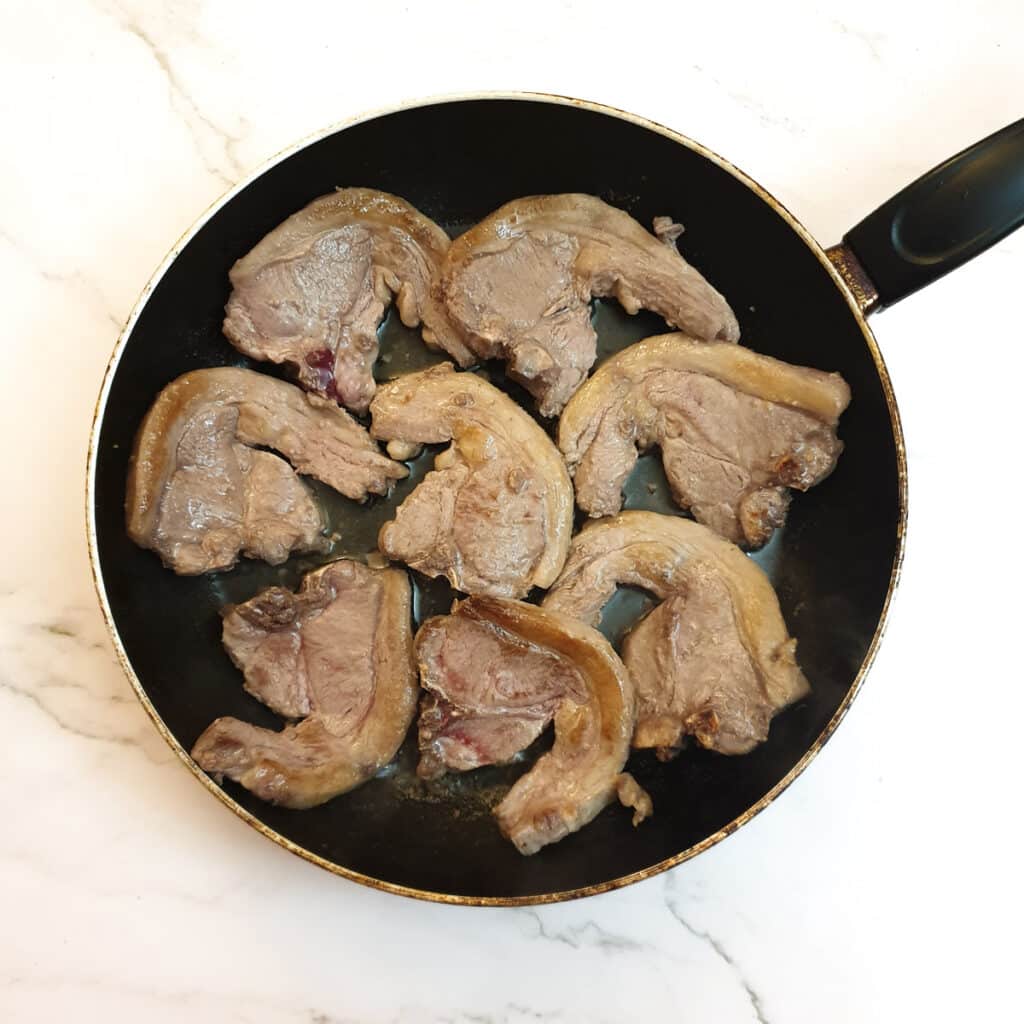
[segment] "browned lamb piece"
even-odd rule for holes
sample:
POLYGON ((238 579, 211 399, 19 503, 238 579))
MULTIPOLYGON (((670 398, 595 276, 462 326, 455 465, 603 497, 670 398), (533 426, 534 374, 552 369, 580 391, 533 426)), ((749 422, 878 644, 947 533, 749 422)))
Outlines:
POLYGON ((370 493, 385 494, 393 481, 407 475, 406 467, 386 457, 364 429, 342 409, 282 381, 245 369, 225 367, 197 370, 181 376, 161 391, 137 432, 126 490, 127 531, 138 545, 155 550, 167 566, 180 574, 194 574, 230 568, 241 554, 278 564, 296 550, 319 550, 326 546, 323 516, 309 488, 296 474, 312 475, 350 498, 361 501, 370 493))
POLYGON ((568 549, 573 519, 572 487, 563 460, 550 438, 529 415, 503 393, 473 373, 456 373, 448 363, 382 384, 371 406, 373 437, 389 442, 387 450, 405 454, 410 447, 425 443, 452 442, 435 460, 434 468, 399 507, 393 520, 382 527, 378 543, 383 553, 430 576, 444 576, 463 593, 524 597, 533 586, 548 586, 557 577, 568 549))
POLYGON ((422 323, 424 340, 434 347, 443 348, 464 363, 474 362, 473 354, 463 347, 433 292, 433 282, 450 243, 447 233, 404 200, 376 189, 344 188, 317 199, 279 225, 230 269, 233 289, 225 310, 224 333, 243 354, 292 366, 302 387, 341 403, 356 412, 365 412, 375 391, 373 368, 378 352, 377 329, 392 298, 403 323, 412 328, 422 323))
POLYGON ((795 659, 796 641, 789 636, 773 587, 761 569, 734 545, 693 521, 649 512, 631 511, 586 526, 574 539, 564 571, 544 599, 543 607, 596 625, 603 607, 621 584, 641 588, 662 602, 633 628, 623 643, 623 659, 632 676, 639 701, 633 746, 656 748, 667 757, 691 734, 704 746, 725 754, 745 753, 766 738, 772 716, 808 693, 809 686, 795 659))
POLYGON ((600 367, 566 406, 559 423, 558 444, 574 477, 577 504, 592 517, 612 515, 622 507, 622 490, 640 452, 658 444, 674 499, 698 520, 728 539, 749 548, 761 547, 784 522, 790 499, 788 487, 805 491, 832 473, 843 447, 836 435, 837 420, 850 401, 849 388, 839 375, 791 365, 735 345, 699 342, 678 333, 648 338, 617 353, 600 367))
POLYGON ((495 810, 500 829, 527 856, 583 827, 616 798, 634 810, 634 825, 653 812, 650 798, 624 769, 635 720, 633 685, 624 665, 600 633, 574 619, 513 600, 473 597, 457 603, 450 615, 428 619, 416 635, 416 649, 422 684, 433 699, 444 702, 450 719, 447 725, 431 719, 421 725, 424 774, 432 776, 443 770, 463 770, 508 759, 554 718, 555 739, 552 749, 515 783, 495 810), (467 731, 450 728, 455 716, 470 724, 467 731))
MULTIPOLYGON (((509 373, 537 398, 540 413, 555 416, 585 379, 596 357, 596 336, 591 324, 589 304, 592 298, 614 296, 630 314, 647 308, 695 337, 733 342, 739 339, 739 325, 725 299, 678 252, 674 243, 682 229, 663 216, 656 219, 653 235, 625 212, 585 193, 526 197, 506 204, 454 241, 446 255, 439 290, 452 326, 460 332, 463 344, 481 359, 506 359, 509 373)), ((465 363, 462 349, 452 349, 453 357, 465 363)))
POLYGON ((276 733, 233 718, 216 719, 199 738, 191 751, 198 765, 215 776, 232 778, 264 800, 296 809, 318 805, 362 783, 393 759, 414 717, 418 688, 412 648, 410 585, 405 571, 391 568, 373 569, 352 560, 338 560, 305 576, 298 593, 275 586, 226 612, 222 638, 229 655, 244 675, 245 689, 283 717, 301 720, 276 733))

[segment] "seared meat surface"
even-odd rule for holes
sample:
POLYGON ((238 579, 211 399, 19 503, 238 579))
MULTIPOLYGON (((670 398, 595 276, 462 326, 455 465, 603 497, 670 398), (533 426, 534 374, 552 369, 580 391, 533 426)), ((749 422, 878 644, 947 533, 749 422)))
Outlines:
POLYGON ((634 747, 655 747, 667 755, 688 735, 694 735, 703 746, 727 754, 745 753, 767 737, 771 716, 806 694, 810 688, 795 659, 796 641, 789 636, 774 590, 762 570, 735 546, 698 524, 685 519, 632 510, 587 526, 575 537, 565 569, 544 600, 543 607, 594 625, 618 586, 628 585, 644 589, 663 601, 626 635, 622 655, 636 688, 638 703, 634 747))
POLYGON ((382 384, 371 406, 373 437, 389 442, 388 450, 451 440, 451 445, 437 456, 432 470, 398 509, 395 518, 381 529, 378 544, 387 557, 407 564, 429 576, 443 576, 464 593, 522 597, 534 586, 547 586, 557 577, 566 556, 572 528, 573 506, 571 482, 556 447, 535 421, 504 394, 473 373, 458 373, 447 363, 382 384))
POLYGON ((377 329, 392 298, 403 323, 413 328, 422 322, 425 341, 469 362, 474 357, 463 348, 432 293, 433 281, 450 243, 446 232, 399 197, 367 188, 345 188, 317 199, 281 224, 233 266, 230 275, 233 290, 226 307, 224 333, 239 350, 252 357, 294 366, 301 386, 359 412, 366 411, 374 392, 373 366, 378 354, 377 329))
MULTIPOLYGON (((497 358, 508 361, 508 372, 537 398, 539 411, 546 416, 556 416, 586 377, 596 357, 596 336, 590 322, 589 303, 593 297, 614 296, 630 314, 647 308, 696 337, 733 342, 740 336, 736 319, 724 298, 678 253, 674 243, 682 229, 667 218, 655 218, 656 235, 648 232, 627 214, 590 195, 566 194, 523 198, 504 205, 452 243, 445 261, 439 290, 451 322, 460 332, 465 346, 482 359, 497 358)), ((452 354, 465 363, 460 349, 452 354)))
POLYGON ((322 514, 297 472, 316 477, 352 499, 362 500, 370 493, 386 493, 391 482, 408 474, 406 468, 383 455, 364 429, 336 405, 305 394, 292 385, 249 370, 226 367, 193 371, 179 378, 162 390, 138 430, 128 478, 126 500, 127 532, 136 543, 157 552, 165 564, 179 574, 196 574, 232 567, 240 553, 278 565, 294 550, 315 550, 324 547, 322 514), (254 446, 267 446, 285 457, 259 450, 254 446))
POLYGON ((567 698, 581 704, 586 701, 586 690, 577 668, 551 651, 526 642, 463 614, 430 620, 417 634, 416 646, 421 672, 421 683, 427 694, 422 703, 419 721, 420 762, 417 773, 429 779, 450 771, 465 771, 485 765, 505 763, 535 740, 550 722, 559 703, 567 698))
POLYGON ((655 608, 627 635, 623 645, 623 658, 638 683, 639 709, 634 745, 670 751, 679 746, 684 735, 694 735, 701 745, 725 754, 744 754, 767 738, 770 721, 776 710, 760 682, 752 661, 745 649, 728 588, 709 565, 697 563, 679 578, 680 590, 655 608))
POLYGON ((356 561, 339 560, 306 575, 298 593, 275 586, 225 613, 222 642, 244 677, 246 690, 284 718, 302 720, 275 733, 232 718, 216 719, 197 740, 192 753, 198 765, 217 777, 228 776, 265 800, 295 809, 318 805, 366 781, 394 757, 413 719, 418 689, 412 651, 410 583, 404 570, 372 569, 356 561))
POLYGON ((851 395, 840 375, 793 366, 737 346, 699 342, 678 333, 648 338, 612 356, 575 395, 560 418, 558 444, 574 477, 577 504, 592 517, 612 515, 622 507, 622 489, 641 451, 658 444, 674 499, 698 520, 726 538, 751 549, 763 545, 784 522, 790 499, 787 487, 805 491, 830 474, 843 448, 835 429, 851 395))
POLYGON ((420 720, 421 773, 428 776, 506 760, 537 736, 548 720, 554 718, 555 744, 512 788, 494 811, 501 830, 523 854, 531 854, 583 827, 616 797, 634 809, 634 825, 652 812, 650 798, 623 770, 634 725, 634 697, 629 674, 606 640, 596 631, 571 618, 516 601, 473 597, 457 603, 451 614, 427 620, 416 635, 416 649, 422 682, 428 693, 425 722, 420 720), (445 708, 442 717, 432 715, 438 706, 445 708))

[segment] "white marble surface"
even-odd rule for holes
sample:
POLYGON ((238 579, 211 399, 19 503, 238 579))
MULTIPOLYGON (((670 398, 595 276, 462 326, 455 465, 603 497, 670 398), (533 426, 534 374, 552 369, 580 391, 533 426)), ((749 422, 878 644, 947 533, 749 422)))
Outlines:
POLYGON ((7 475, 0 510, 6 545, 0 573, 0 778, 0 1019, 5 1021, 408 1022, 758 1021, 773 1024, 1017 1019, 1021 894, 1018 816, 1024 691, 1019 649, 1021 556, 1012 517, 1019 509, 1022 234, 875 321, 902 407, 909 447, 912 515, 904 578, 877 666, 839 733, 791 791, 737 835, 686 866, 616 894, 539 910, 452 909, 386 896, 327 875, 262 839, 202 791, 156 736, 110 654, 89 578, 83 527, 84 457, 92 406, 115 335, 154 265, 206 204, 280 148, 332 121, 420 94, 530 87, 586 96, 638 111, 703 140, 760 179, 826 243, 916 173, 1022 113, 1024 9, 1016 2, 928 3, 627 4, 519 0, 496 22, 485 4, 164 2, 67 0, 37 4, 0 3, 0 261, 5 357, 0 414, 7 475))

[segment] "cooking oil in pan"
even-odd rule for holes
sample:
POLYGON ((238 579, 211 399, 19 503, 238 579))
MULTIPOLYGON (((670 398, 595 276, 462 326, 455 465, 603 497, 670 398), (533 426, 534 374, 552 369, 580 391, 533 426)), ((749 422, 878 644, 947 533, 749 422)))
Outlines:
MULTIPOLYGON (((388 495, 372 497, 363 503, 352 502, 318 481, 308 479, 325 513, 331 545, 324 553, 295 556, 282 566, 274 567, 245 559, 234 572, 218 577, 218 588, 225 604, 241 602, 270 584, 297 587, 303 575, 320 565, 343 556, 364 560, 377 549, 378 532, 429 471, 444 445, 431 445, 407 463, 410 475, 396 483, 388 495)), ((382 772, 374 784, 387 786, 396 797, 449 805, 453 815, 467 817, 488 814, 510 786, 551 744, 551 729, 512 763, 425 781, 415 775, 418 752, 415 726, 395 761, 382 772)), ((424 345, 419 330, 406 328, 392 310, 380 328, 380 355, 374 372, 380 382, 427 368, 446 358, 424 345)), ((626 346, 665 329, 662 320, 643 312, 631 317, 616 304, 597 301, 591 318, 598 336, 597 365, 626 346)), ((626 484, 624 507, 677 515, 683 514, 672 499, 657 451, 642 456, 626 484)), ((617 648, 630 628, 654 606, 649 594, 630 588, 621 588, 604 609, 599 628, 617 648)), ((412 571, 414 626, 433 615, 447 613, 459 595, 444 579, 430 579, 412 571)), ((537 416, 531 396, 506 376, 500 363, 488 363, 474 370, 515 399, 553 437, 557 423, 537 416)), ((771 562, 775 541, 758 556, 758 561, 771 562)), ((537 603, 544 595, 538 588, 529 599, 537 603)), ((587 519, 577 511, 577 528, 587 519)))

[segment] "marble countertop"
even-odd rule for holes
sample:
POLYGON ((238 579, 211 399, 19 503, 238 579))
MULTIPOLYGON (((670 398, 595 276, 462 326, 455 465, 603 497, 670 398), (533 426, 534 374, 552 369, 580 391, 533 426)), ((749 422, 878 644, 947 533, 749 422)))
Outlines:
POLYGON ((323 125, 418 95, 518 87, 580 95, 637 111, 704 141, 766 185, 826 244, 917 173, 1022 114, 1024 6, 982 0, 965 16, 960 5, 826 2, 711 6, 595 3, 524 0, 497 22, 485 4, 348 4, 64 0, 46 5, 1 4, 0 278, 5 316, 2 427, 9 478, 0 509, 7 547, 0 571, 0 709, 7 738, 0 749, 0 1018, 6 1021, 254 1022, 272 1024, 669 1021, 780 1024, 1011 1018, 1016 1002, 1021 911, 1018 734, 1024 703, 1018 640, 1022 562, 1011 517, 1019 507, 1022 233, 873 321, 901 404, 909 451, 911 518, 904 574, 878 661, 842 728, 790 791, 732 838, 679 869, 613 894, 539 909, 449 908, 388 896, 328 875, 263 839, 203 792, 157 736, 112 657, 93 592, 84 540, 83 497, 87 435, 96 394, 115 337, 153 267, 202 209, 278 150, 323 125))

